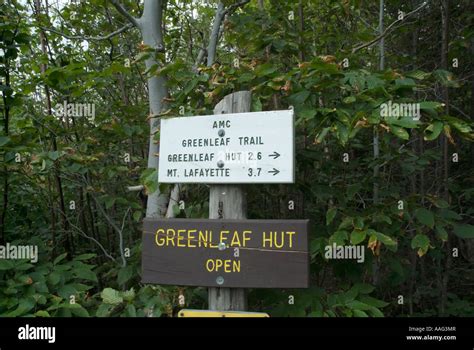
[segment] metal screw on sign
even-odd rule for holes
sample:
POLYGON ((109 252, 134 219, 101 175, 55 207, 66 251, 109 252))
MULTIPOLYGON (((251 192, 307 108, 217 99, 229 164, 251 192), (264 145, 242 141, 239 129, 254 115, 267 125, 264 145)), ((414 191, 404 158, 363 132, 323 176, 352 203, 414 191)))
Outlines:
POLYGON ((222 129, 218 131, 218 135, 221 137, 225 136, 225 130, 222 129))
POLYGON ((224 167, 224 163, 221 159, 220 161, 218 161, 217 165, 219 168, 223 168, 224 167))
POLYGON ((224 283, 224 278, 222 276, 218 276, 216 279, 216 283, 219 285, 223 285, 224 283))
POLYGON ((226 244, 224 242, 220 242, 218 245, 218 249, 221 251, 225 250, 226 248, 226 244))

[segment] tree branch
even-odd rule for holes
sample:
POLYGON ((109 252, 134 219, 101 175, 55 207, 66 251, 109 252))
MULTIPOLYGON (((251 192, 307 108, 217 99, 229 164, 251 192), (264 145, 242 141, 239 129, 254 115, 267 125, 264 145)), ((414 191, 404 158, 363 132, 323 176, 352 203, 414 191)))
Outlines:
POLYGON ((231 5, 226 9, 224 10, 223 15, 226 15, 233 12, 238 8, 243 6, 250 2, 250 0, 243 0, 241 1, 231 5))
POLYGON ((113 5, 120 14, 121 14, 133 24, 134 26, 139 27, 139 23, 138 19, 132 16, 123 6, 119 1, 115 0, 110 0, 113 5))
POLYGON ((352 53, 355 53, 360 50, 367 47, 371 46, 376 43, 383 38, 392 31, 392 28, 397 24, 403 21, 408 17, 412 15, 420 10, 425 7, 428 3, 426 0, 424 3, 414 10, 408 13, 403 16, 403 19, 398 19, 390 24, 384 31, 384 32, 372 40, 367 43, 358 46, 352 49, 352 53))
POLYGON ((70 35, 60 32, 53 28, 41 27, 41 29, 60 35, 70 40, 79 40, 96 41, 107 40, 127 30, 128 29, 133 27, 132 23, 127 25, 105 36, 87 36, 73 35, 75 36, 70 35))

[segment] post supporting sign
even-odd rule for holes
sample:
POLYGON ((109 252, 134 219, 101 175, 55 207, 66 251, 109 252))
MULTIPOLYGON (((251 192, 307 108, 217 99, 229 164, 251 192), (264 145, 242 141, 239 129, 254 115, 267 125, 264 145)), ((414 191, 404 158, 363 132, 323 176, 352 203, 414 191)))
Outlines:
POLYGON ((162 183, 284 183, 294 183, 294 120, 293 109, 277 111, 257 112, 221 114, 206 116, 184 117, 162 119, 160 135, 159 183, 162 183))

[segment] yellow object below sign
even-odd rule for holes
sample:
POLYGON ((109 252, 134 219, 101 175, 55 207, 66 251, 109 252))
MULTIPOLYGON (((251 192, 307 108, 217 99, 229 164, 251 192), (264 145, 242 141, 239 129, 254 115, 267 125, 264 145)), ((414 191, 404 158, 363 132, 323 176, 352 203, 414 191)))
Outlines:
POLYGON ((178 313, 178 317, 218 317, 216 318, 223 317, 252 317, 250 318, 259 317, 269 317, 269 315, 265 313, 250 312, 236 311, 219 311, 201 310, 197 310, 183 309, 178 313))

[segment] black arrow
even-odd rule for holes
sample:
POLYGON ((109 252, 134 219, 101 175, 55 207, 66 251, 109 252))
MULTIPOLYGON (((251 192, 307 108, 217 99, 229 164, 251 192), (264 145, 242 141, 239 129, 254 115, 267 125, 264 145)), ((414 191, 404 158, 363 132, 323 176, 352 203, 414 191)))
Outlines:
POLYGON ((281 156, 280 155, 279 153, 275 151, 275 152, 269 155, 269 157, 271 157, 275 159, 276 159, 281 156))
POLYGON ((276 175, 280 172, 280 171, 275 168, 272 169, 274 170, 268 171, 268 173, 272 173, 274 177, 276 175))

